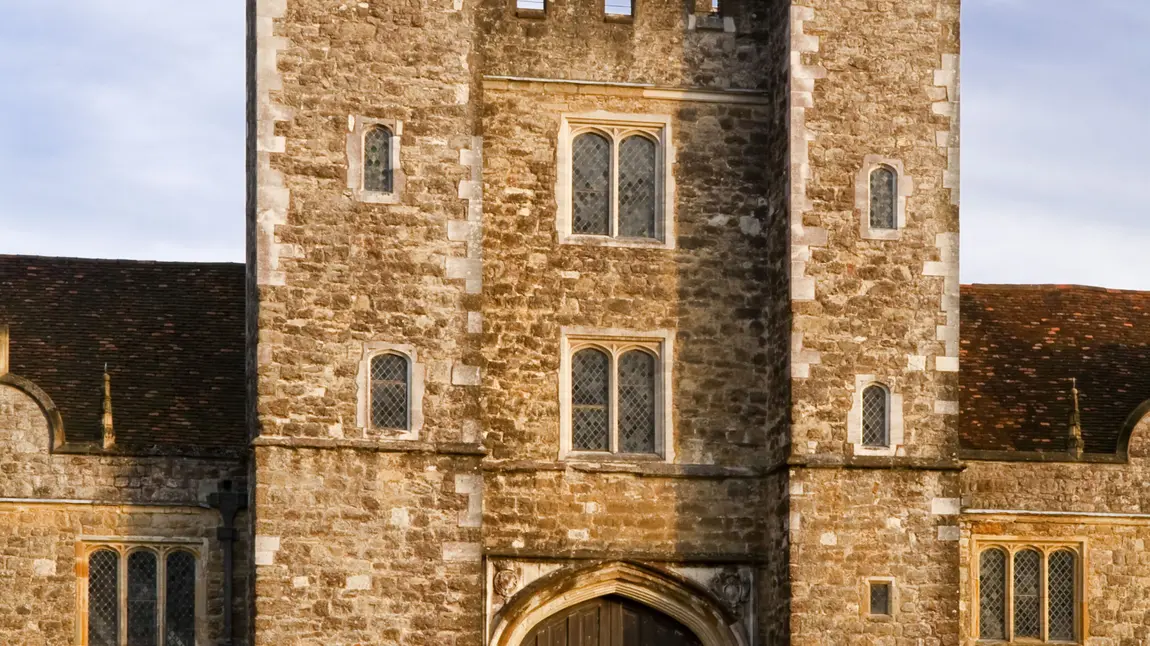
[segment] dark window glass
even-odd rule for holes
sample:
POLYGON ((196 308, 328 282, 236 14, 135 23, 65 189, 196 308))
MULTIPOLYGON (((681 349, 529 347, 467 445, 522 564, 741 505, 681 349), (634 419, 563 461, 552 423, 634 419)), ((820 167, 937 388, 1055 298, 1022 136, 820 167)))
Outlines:
POLYGON ((572 182, 573 216, 572 231, 577 234, 610 235, 610 221, 611 143, 604 137, 595 133, 584 133, 574 138, 572 154, 572 182))
POLYGON ((877 229, 897 229, 897 174, 892 168, 881 166, 872 171, 870 177, 870 227, 877 229))
POLYGON ((148 550, 135 550, 128 556, 127 565, 128 574, 127 593, 127 646, 157 646, 157 561, 156 554, 148 550))
POLYGON ((888 391, 881 385, 870 385, 863 392, 862 410, 863 438, 863 446, 874 447, 889 447, 889 428, 888 391))
POLYGON ((88 571, 88 638, 87 642, 89 646, 119 646, 119 554, 110 550, 97 550, 89 556, 88 571))
POLYGON ((870 614, 875 615, 891 615, 891 585, 887 582, 872 582, 870 585, 870 614))
POLYGON ((645 352, 636 350, 628 352, 622 356, 619 362, 619 388, 618 403, 620 412, 619 427, 621 450, 626 453, 655 453, 655 387, 656 379, 655 370, 656 362, 653 356, 645 352))
POLYGON ((599 451, 610 451, 609 394, 610 382, 610 359, 606 353, 592 348, 577 352, 572 359, 572 424, 573 446, 574 450, 599 451))
POLYGON ((1068 551, 1057 551, 1050 556, 1048 567, 1048 575, 1049 639, 1059 641, 1074 641, 1076 632, 1075 590, 1076 568, 1076 555, 1068 551))
POLYGON ((1041 638, 1041 556, 1036 550, 1025 550, 1016 553, 1014 557, 1014 584, 1013 588, 1014 610, 1014 638, 1041 638))
POLYGON ((979 619, 981 639, 1006 640, 1006 554, 1000 549, 989 549, 980 554, 979 591, 979 619))
POLYGON ((165 637, 164 646, 195 646, 195 560, 192 554, 182 551, 176 551, 167 555, 166 563, 165 637))
POLYGON ((619 153, 619 207, 620 227, 619 232, 621 236, 655 238, 656 204, 656 143, 644 136, 630 136, 621 143, 619 153))
POLYGON ((390 193, 393 189, 391 149, 392 143, 392 134, 390 130, 381 126, 374 126, 366 132, 364 144, 364 189, 368 191, 390 193))
POLYGON ((371 411, 372 427, 382 429, 407 430, 409 426, 408 405, 409 401, 408 362, 406 357, 393 354, 382 354, 372 358, 370 366, 371 378, 371 411))

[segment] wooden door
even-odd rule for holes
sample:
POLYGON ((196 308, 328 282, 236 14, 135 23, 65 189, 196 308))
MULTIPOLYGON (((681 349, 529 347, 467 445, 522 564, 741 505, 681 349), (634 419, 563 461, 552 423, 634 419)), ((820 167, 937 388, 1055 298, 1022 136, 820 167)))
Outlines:
POLYGON ((524 642, 522 646, 701 646, 700 642, 688 629, 669 617, 645 606, 616 597, 606 597, 590 601, 568 609, 544 622, 533 631, 524 642))

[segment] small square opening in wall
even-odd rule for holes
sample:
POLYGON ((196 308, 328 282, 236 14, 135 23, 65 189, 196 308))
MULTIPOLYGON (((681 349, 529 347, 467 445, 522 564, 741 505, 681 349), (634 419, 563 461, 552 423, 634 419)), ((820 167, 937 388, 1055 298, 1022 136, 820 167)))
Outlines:
POLYGON ((631 18, 634 14, 634 0, 604 0, 604 13, 609 18, 631 18))
POLYGON ((547 5, 547 0, 515 0, 515 6, 517 13, 520 17, 541 17, 545 16, 547 5))
POLYGON ((871 581, 869 584, 869 614, 873 616, 892 616, 892 584, 888 581, 871 581))

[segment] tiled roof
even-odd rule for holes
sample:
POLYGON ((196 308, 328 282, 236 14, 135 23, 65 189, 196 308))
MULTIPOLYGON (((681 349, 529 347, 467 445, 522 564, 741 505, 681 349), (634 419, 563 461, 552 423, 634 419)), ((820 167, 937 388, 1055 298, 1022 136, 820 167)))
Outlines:
POLYGON ((117 449, 168 452, 237 449, 245 444, 245 272, 242 264, 184 263, 77 259, 0 255, 0 322, 10 325, 10 373, 32 381, 49 395, 62 415, 67 444, 101 441, 104 366, 110 375, 117 449))
POLYGON ((1077 379, 1085 452, 1115 454, 1125 422, 1139 405, 1150 399, 1150 293, 1058 285, 971 285, 962 287, 961 304, 960 434, 963 449, 998 451, 1066 451, 1072 408, 1072 379, 1077 379))

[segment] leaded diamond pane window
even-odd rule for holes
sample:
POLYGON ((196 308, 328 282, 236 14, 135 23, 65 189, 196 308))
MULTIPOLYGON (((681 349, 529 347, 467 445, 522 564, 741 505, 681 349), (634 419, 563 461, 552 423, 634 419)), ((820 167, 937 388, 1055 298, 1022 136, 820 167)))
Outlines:
POLYGON ((137 550, 129 554, 128 561, 127 630, 127 646, 155 646, 157 639, 157 569, 156 554, 148 550, 137 550))
POLYGON ((862 425, 863 445, 869 447, 889 447, 889 393, 885 387, 875 384, 864 389, 862 397, 862 425))
POLYGON ((1041 586, 1041 555, 1035 550, 1025 550, 1014 554, 1014 637, 1019 638, 1041 638, 1041 601, 1039 593, 1041 586))
POLYGON ((626 244, 641 244, 661 240, 668 225, 665 221, 666 199, 663 130, 661 126, 647 126, 636 124, 576 123, 571 141, 570 196, 570 235, 599 236, 622 240, 626 244))
POLYGON ((870 582, 870 603, 869 610, 871 615, 883 615, 888 616, 892 615, 891 583, 887 582, 870 582))
POLYGON ((364 137, 364 177, 363 186, 365 190, 384 193, 391 193, 393 189, 392 148, 392 133, 388 128, 381 126, 375 126, 368 130, 364 137))
POLYGON ((877 229, 897 229, 897 184, 898 180, 896 172, 892 168, 885 166, 879 166, 870 173, 870 227, 877 229))
POLYGON ((610 189, 611 175, 612 142, 598 133, 584 133, 574 139, 572 155, 572 176, 573 232, 579 234, 610 235, 611 199, 610 189))
POLYGON ((610 451, 610 427, 609 410, 610 388, 610 358, 606 353, 596 349, 586 349, 576 353, 572 360, 572 429, 573 449, 587 451, 610 451))
POLYGON ((619 428, 622 453, 655 453, 655 358, 646 352, 639 350, 632 350, 623 355, 619 362, 619 401, 620 413, 619 428))
POLYGON ((662 453, 661 435, 665 424, 663 408, 659 404, 662 391, 661 372, 663 346, 661 341, 642 341, 598 338, 574 341, 569 362, 569 398, 563 401, 568 408, 566 422, 570 429, 565 431, 571 451, 594 452, 624 455, 651 455, 662 453))
POLYGON ((87 606, 86 621, 87 646, 196 646, 195 636, 197 615, 196 556, 187 548, 147 544, 141 545, 119 544, 98 547, 88 556, 87 606))
POLYGON ((1003 550, 989 549, 981 553, 980 560, 979 585, 979 616, 980 638, 1006 640, 1006 555, 1003 550))
POLYGON ((183 551, 174 551, 167 556, 166 563, 165 635, 164 646, 195 646, 195 557, 190 553, 183 551))
POLYGON ((1020 641, 1051 643, 1076 642, 1078 630, 1078 589, 1080 560, 1077 551, 1065 548, 1042 548, 1029 545, 1020 545, 1010 550, 993 546, 981 551, 979 561, 979 635, 981 640, 1020 641))
POLYGON ((373 428, 393 430, 409 430, 409 363, 408 358, 397 354, 388 353, 372 357, 370 365, 371 397, 370 409, 373 428))
POLYGON ((1075 618, 1075 587, 1076 557, 1072 551, 1060 550, 1050 555, 1048 570, 1048 589, 1049 638, 1053 641, 1074 641, 1076 632, 1075 618))
POLYGON ((119 646, 119 619, 120 613, 119 594, 119 554, 111 550, 98 550, 89 555, 88 568, 88 615, 87 642, 88 646, 119 646))
POLYGON ((655 234, 657 204, 656 185, 657 146, 655 142, 644 136, 634 135, 622 140, 619 151, 619 203, 620 235, 626 237, 653 238, 655 234))

